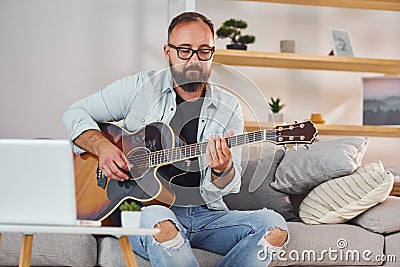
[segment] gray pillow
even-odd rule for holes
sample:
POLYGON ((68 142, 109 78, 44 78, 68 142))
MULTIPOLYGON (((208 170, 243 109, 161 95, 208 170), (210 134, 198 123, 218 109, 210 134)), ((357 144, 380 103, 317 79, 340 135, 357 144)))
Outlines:
POLYGON ((265 208, 271 209, 282 215, 286 221, 300 221, 300 219, 294 214, 292 205, 289 197, 286 193, 280 192, 270 187, 270 183, 273 181, 276 170, 284 155, 283 150, 279 150, 274 154, 269 153, 265 155, 261 155, 261 159, 255 159, 251 157, 256 154, 260 155, 260 153, 250 153, 250 160, 245 162, 244 171, 242 177, 242 184, 240 192, 237 194, 231 194, 224 197, 224 200, 230 209, 243 210, 255 210, 265 208), (254 177, 254 173, 257 167, 261 170, 266 170, 256 173, 263 173, 264 177, 254 177), (254 190, 252 190, 252 179, 254 184, 254 179, 261 181, 259 186, 254 190), (268 174, 264 173, 268 171, 268 174))
POLYGON ((275 180, 270 184, 273 188, 289 194, 300 194, 307 193, 320 184, 330 179, 350 174, 356 170, 360 165, 368 144, 368 138, 362 137, 349 137, 317 142, 309 146, 309 150, 301 149, 296 151, 292 149, 286 152, 285 156, 276 171, 275 180))
POLYGON ((360 215, 354 218, 351 222, 364 228, 376 233, 383 234, 387 234, 396 232, 400 231, 400 198, 393 196, 388 196, 384 201, 368 210, 360 215))

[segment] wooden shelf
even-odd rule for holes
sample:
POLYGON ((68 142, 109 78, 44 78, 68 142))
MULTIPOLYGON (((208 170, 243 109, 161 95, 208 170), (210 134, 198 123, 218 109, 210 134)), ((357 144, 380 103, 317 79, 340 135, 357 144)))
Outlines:
POLYGON ((400 1, 396 0, 240 0, 243 1, 268 2, 273 3, 291 4, 313 6, 320 6, 331 7, 348 8, 364 9, 375 10, 398 11, 400 11, 400 1))
POLYGON ((400 182, 395 182, 393 186, 393 188, 390 194, 390 195, 395 196, 396 196, 400 197, 400 182))
MULTIPOLYGON (((342 125, 316 124, 314 125, 318 130, 318 135, 330 135, 353 136, 362 136, 385 137, 400 137, 400 127, 382 126, 364 126, 342 125)), ((261 125, 261 128, 270 129, 274 127, 274 124, 270 122, 264 122, 260 123, 252 121, 245 121, 245 129, 249 132, 259 130, 261 125)))
POLYGON ((214 56, 214 62, 230 65, 245 66, 270 67, 277 68, 300 69, 323 70, 343 71, 366 72, 392 74, 400 74, 400 60, 362 58, 331 56, 309 55, 304 54, 288 53, 265 52, 234 50, 225 50, 217 49, 214 56))

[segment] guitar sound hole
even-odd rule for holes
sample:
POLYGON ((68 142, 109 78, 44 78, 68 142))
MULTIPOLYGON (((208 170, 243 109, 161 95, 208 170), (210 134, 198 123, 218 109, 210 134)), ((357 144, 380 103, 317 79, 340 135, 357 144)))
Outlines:
POLYGON ((127 158, 129 161, 133 166, 133 168, 131 168, 130 173, 132 177, 132 179, 136 179, 140 178, 144 175, 146 174, 149 169, 149 154, 147 153, 151 152, 146 148, 140 147, 141 148, 136 148, 132 150, 127 154, 127 158))

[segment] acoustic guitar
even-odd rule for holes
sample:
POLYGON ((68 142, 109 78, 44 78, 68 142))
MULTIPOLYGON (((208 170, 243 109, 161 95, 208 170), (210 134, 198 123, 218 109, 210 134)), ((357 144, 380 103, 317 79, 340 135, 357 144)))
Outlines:
MULTIPOLYGON (((176 136, 170 126, 162 122, 157 121, 147 125, 135 132, 131 132, 111 122, 99 123, 100 129, 104 136, 124 152, 128 160, 134 166, 128 173, 130 179, 122 182, 106 178, 98 166, 98 158, 89 152, 74 156, 77 206, 78 219, 103 221, 125 200, 132 199, 146 205, 160 204, 169 207, 174 204, 176 197, 171 187, 174 177, 187 172, 190 166, 190 159, 205 155, 208 141, 187 145, 176 136), (173 165, 182 172, 172 177, 167 177, 164 166, 173 165)), ((245 133, 225 138, 230 148, 267 141, 277 145, 296 144, 312 144, 318 132, 311 121, 305 121, 287 125, 277 126, 272 129, 245 133)))

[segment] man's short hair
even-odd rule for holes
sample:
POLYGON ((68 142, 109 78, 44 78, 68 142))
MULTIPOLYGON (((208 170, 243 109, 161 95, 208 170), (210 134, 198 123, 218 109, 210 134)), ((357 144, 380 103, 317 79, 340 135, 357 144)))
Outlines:
POLYGON ((209 19, 205 16, 199 13, 195 12, 185 12, 173 18, 169 26, 168 31, 168 40, 171 33, 175 27, 181 24, 191 22, 197 22, 195 21, 201 22, 201 21, 207 24, 211 31, 214 38, 214 26, 211 20, 209 19))

